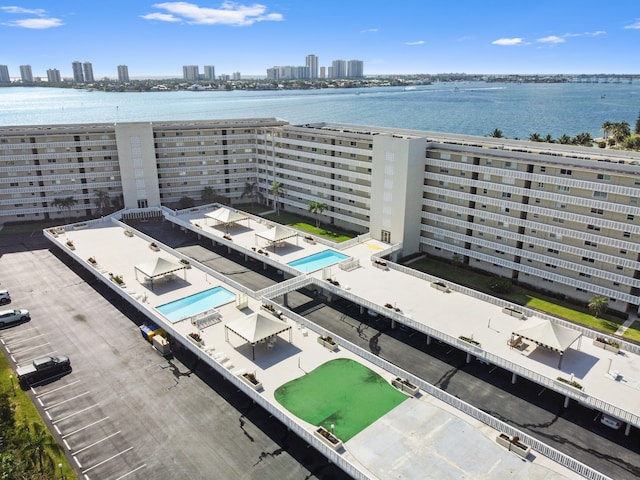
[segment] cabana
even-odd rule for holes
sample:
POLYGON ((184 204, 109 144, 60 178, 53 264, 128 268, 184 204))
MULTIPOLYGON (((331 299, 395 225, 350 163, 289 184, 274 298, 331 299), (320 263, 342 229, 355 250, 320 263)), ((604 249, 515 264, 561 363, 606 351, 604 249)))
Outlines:
POLYGON ((260 238, 266 240, 272 245, 275 251, 276 246, 281 243, 290 238, 296 237, 296 246, 298 233, 292 230, 286 228, 280 225, 276 225, 276 226, 265 231, 260 232, 256 233, 256 244, 259 237, 260 238))
POLYGON ((228 231, 229 227, 234 224, 240 221, 249 219, 248 215, 241 212, 224 207, 221 207, 213 211, 205 214, 205 219, 213 219, 216 223, 216 225, 224 225, 226 231, 228 231))
POLYGON ((164 277, 180 270, 184 270, 184 277, 186 281, 186 266, 180 263, 173 262, 162 258, 158 258, 148 263, 147 263, 134 266, 134 272, 136 280, 138 280, 137 272, 140 272, 144 277, 150 281, 151 285, 151 290, 153 290, 153 281, 158 278, 164 277))
MULTIPOLYGON (((558 352, 560 356, 558 368, 561 368, 562 361, 564 353, 572 344, 581 338, 582 333, 567 327, 556 324, 548 320, 537 319, 535 320, 528 320, 525 325, 521 328, 512 332, 513 336, 525 338, 544 348, 558 352)), ((580 342, 577 348, 580 349, 580 342)))
POLYGON ((255 345, 273 339, 279 334, 288 330, 290 344, 292 339, 291 326, 280 320, 258 313, 254 313, 248 316, 229 323, 225 327, 225 341, 229 340, 228 331, 233 332, 252 346, 252 358, 255 359, 255 345))

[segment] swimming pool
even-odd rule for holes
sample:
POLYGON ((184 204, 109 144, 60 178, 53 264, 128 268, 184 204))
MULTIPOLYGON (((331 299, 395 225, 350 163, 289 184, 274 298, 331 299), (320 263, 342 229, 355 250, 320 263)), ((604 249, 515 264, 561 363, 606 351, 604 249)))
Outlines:
POLYGON ((167 303, 155 308, 173 323, 211 309, 215 308, 235 300, 235 294, 220 286, 167 303))
POLYGON ((321 252, 296 260, 288 263, 289 266, 306 273, 312 272, 339 262, 348 258, 348 255, 343 254, 330 249, 328 249, 321 252))

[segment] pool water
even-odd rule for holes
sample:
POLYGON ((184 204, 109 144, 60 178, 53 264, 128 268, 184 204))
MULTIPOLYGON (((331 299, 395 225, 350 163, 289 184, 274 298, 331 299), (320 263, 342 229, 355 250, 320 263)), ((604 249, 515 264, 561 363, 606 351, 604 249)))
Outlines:
POLYGON ((155 308, 173 323, 217 307, 235 300, 235 294, 220 286, 165 304, 155 308))
POLYGON ((328 249, 321 252, 296 260, 286 264, 301 271, 307 273, 316 271, 339 262, 348 258, 348 255, 343 254, 330 249, 328 249))

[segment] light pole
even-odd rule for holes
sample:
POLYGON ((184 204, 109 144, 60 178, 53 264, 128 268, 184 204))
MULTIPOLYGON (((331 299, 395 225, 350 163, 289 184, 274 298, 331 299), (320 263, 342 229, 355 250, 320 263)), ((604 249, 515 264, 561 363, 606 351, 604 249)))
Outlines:
POLYGON ((60 472, 60 478, 63 479, 62 463, 59 463, 58 465, 60 472))

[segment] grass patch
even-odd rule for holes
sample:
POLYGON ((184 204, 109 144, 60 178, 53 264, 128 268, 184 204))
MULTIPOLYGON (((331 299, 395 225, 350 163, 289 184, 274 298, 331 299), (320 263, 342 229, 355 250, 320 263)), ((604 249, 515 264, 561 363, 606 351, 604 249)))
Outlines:
MULTIPOLYGON (((9 393, 11 401, 15 408, 14 416, 18 424, 26 420, 27 424, 39 423, 48 434, 53 444, 57 442, 50 433, 47 427, 27 393, 20 388, 16 376, 4 355, 0 355, 0 391, 9 393), (13 385, 11 380, 10 375, 13 375, 13 385)), ((75 473, 67 461, 63 453, 60 455, 52 455, 55 459, 55 464, 62 464, 62 471, 64 478, 71 480, 77 478, 75 473)), ((59 469, 56 469, 56 479, 60 473, 59 469)))
POLYGON ((594 317, 589 311, 587 306, 581 307, 572 303, 529 290, 521 286, 514 286, 511 292, 499 295, 488 288, 489 279, 493 276, 461 267, 453 267, 450 263, 431 258, 422 258, 412 263, 408 266, 422 272, 427 273, 460 285, 503 299, 515 304, 523 306, 592 328, 611 334, 615 332, 624 321, 610 315, 605 315, 601 318, 594 317))
POLYGON ((640 321, 636 321, 632 323, 632 324, 623 335, 623 338, 634 341, 640 343, 640 321))
POLYGON ((280 386, 274 393, 276 400, 295 415, 313 425, 322 426, 331 431, 331 424, 336 427, 332 430, 344 443, 360 432, 408 398, 405 394, 401 393, 376 373, 358 362, 348 359, 336 359, 321 365, 304 376, 280 386))
POLYGON ((37 222, 23 223, 5 224, 0 231, 0 235, 5 234, 19 234, 39 232, 45 229, 60 225, 66 223, 66 220, 60 219, 54 220, 37 222))
POLYGON ((309 218, 295 213, 281 211, 279 215, 272 213, 260 216, 276 223, 284 224, 308 233, 329 239, 335 242, 341 242, 346 241, 357 236, 356 233, 350 232, 331 226, 324 226, 316 227, 315 220, 309 218))

